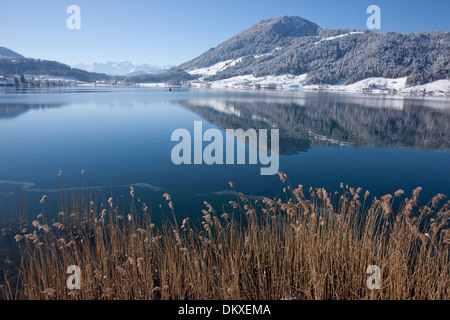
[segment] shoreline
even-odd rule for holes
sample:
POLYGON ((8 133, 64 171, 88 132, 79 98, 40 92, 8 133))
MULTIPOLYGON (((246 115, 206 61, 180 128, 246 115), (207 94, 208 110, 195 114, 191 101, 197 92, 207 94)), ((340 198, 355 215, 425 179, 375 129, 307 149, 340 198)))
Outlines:
MULTIPOLYGON (((306 75, 301 75, 297 76, 291 75, 286 75, 262 77, 259 78, 250 75, 229 78, 210 82, 201 80, 193 80, 184 85, 189 87, 219 89, 245 89, 262 90, 260 89, 273 90, 302 91, 317 91, 347 93, 368 93, 388 95, 436 96, 446 97, 450 96, 450 80, 447 79, 437 80, 433 82, 414 86, 406 86, 407 77, 394 79, 376 77, 364 79, 348 85, 345 85, 343 80, 336 84, 309 84, 304 82, 306 75)), ((141 86, 152 86, 156 84, 145 84, 141 84, 141 86)))
POLYGON ((227 84, 222 81, 230 80, 228 79, 211 82, 199 82, 196 80, 179 85, 172 85, 165 83, 138 83, 126 84, 106 83, 102 82, 98 83, 70 83, 59 85, 38 86, 22 85, 18 86, 10 85, 0 85, 0 94, 3 89, 39 89, 62 88, 175 88, 205 90, 222 91, 234 91, 291 92, 297 93, 316 92, 320 92, 341 94, 372 96, 406 97, 425 98, 444 98, 446 101, 450 96, 450 80, 440 80, 422 85, 407 87, 403 87, 399 89, 381 86, 369 89, 365 87, 361 87, 361 82, 367 83, 369 78, 350 85, 304 85, 294 86, 286 84, 278 84, 275 86, 244 83, 237 83, 227 84), (448 85, 448 89, 442 89, 446 85, 448 85), (434 88, 438 89, 432 90, 434 88))

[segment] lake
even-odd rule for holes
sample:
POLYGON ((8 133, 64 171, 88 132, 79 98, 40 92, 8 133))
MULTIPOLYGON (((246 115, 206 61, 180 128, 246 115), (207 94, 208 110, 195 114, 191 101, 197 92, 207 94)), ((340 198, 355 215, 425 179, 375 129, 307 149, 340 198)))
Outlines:
POLYGON ((331 192, 339 189, 340 183, 369 190, 373 196, 379 197, 403 188, 408 198, 415 187, 422 186, 421 200, 425 203, 437 193, 450 194, 450 99, 314 92, 282 91, 222 91, 169 88, 100 87, 84 88, 27 89, 0 89, 0 184, 2 216, 8 215, 8 219, 19 211, 24 200, 31 220, 42 210, 39 201, 44 194, 48 196, 48 211, 55 216, 58 211, 57 205, 61 190, 66 194, 82 189, 94 199, 104 202, 111 196, 118 203, 130 203, 130 186, 134 187, 136 195, 150 206, 155 215, 170 212, 163 195, 170 192, 177 217, 200 217, 206 199, 219 212, 237 197, 227 183, 232 180, 238 191, 255 198, 280 196, 284 185, 277 175, 260 176, 261 164, 223 165, 175 165, 171 159, 171 150, 178 143, 171 141, 172 132, 180 127, 193 132, 194 121, 202 121, 203 130, 214 128, 225 134, 225 129, 279 129, 280 147, 279 169, 285 172, 293 185, 324 187, 331 192))

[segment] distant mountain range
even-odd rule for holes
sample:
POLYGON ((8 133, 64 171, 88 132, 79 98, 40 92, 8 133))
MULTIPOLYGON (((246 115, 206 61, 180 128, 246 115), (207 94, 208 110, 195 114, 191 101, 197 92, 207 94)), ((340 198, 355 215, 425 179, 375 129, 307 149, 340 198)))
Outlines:
POLYGON ((18 53, 4 47, 0 47, 0 73, 8 75, 46 75, 69 78, 87 82, 92 82, 102 80, 118 80, 123 79, 123 77, 111 76, 106 74, 91 72, 71 67, 65 64, 55 61, 51 61, 38 59, 26 58, 18 53))
MULTIPOLYGON (((220 81, 227 83, 226 79, 239 79, 243 80, 267 79, 268 83, 277 77, 286 76, 303 84, 332 85, 338 84, 347 85, 366 79, 394 79, 393 83, 398 87, 400 82, 407 86, 430 83, 437 80, 450 79, 450 32, 432 31, 407 34, 391 32, 386 33, 343 29, 331 30, 322 28, 310 21, 297 16, 284 16, 279 18, 266 19, 243 31, 194 59, 175 67, 171 68, 148 65, 134 65, 129 62, 118 62, 96 63, 92 65, 77 65, 72 68, 67 65, 51 61, 28 59, 8 49, 0 47, 0 73, 13 74, 44 74, 72 77, 82 81, 109 80, 125 79, 130 83, 163 83, 178 84, 184 82, 206 84, 220 81)), ((443 86, 448 85, 446 80, 443 86)))
POLYGON ((90 82, 106 80, 123 80, 127 77, 145 74, 156 74, 166 72, 171 66, 160 66, 145 64, 135 65, 128 61, 120 62, 95 63, 91 65, 78 64, 72 67, 68 65, 55 61, 51 61, 38 59, 26 58, 20 54, 4 47, 0 47, 0 73, 10 75, 46 75, 70 78, 86 82, 90 82))
POLYGON ((162 66, 146 64, 140 64, 136 65, 128 61, 116 62, 109 61, 105 63, 81 64, 77 64, 72 67, 84 70, 91 72, 102 73, 110 75, 135 76, 146 74, 159 74, 164 72, 173 67, 174 66, 162 66))

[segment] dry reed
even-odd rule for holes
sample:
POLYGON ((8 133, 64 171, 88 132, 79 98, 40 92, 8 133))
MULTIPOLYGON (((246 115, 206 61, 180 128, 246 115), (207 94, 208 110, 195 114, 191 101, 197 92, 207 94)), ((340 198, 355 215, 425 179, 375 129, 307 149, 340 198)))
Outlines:
MULTIPOLYGON (((105 207, 92 202, 80 204, 58 214, 58 221, 50 225, 45 224, 45 216, 35 219, 34 230, 15 236, 21 252, 21 261, 18 267, 19 286, 15 291, 7 281, 2 286, 2 294, 9 299, 450 299, 449 255, 450 245, 450 201, 444 202, 445 195, 438 194, 425 206, 418 208, 419 187, 410 198, 401 199, 404 190, 368 202, 368 191, 361 198, 362 188, 354 189, 341 184, 341 191, 332 193, 320 188, 305 192, 301 185, 293 189, 285 173, 279 173, 280 178, 286 186, 283 199, 250 200, 242 193, 218 214, 207 201, 201 222, 193 222, 189 219, 183 220, 181 225, 168 219, 157 228, 152 221, 150 207, 138 200, 136 205, 132 188, 132 209, 130 213, 121 213, 111 197, 105 207), (66 286, 66 270, 71 264, 81 267, 81 290, 69 290, 66 286), (368 290, 366 269, 371 264, 381 268, 381 289, 368 290)), ((166 193, 164 197, 175 220, 171 196, 166 193)))

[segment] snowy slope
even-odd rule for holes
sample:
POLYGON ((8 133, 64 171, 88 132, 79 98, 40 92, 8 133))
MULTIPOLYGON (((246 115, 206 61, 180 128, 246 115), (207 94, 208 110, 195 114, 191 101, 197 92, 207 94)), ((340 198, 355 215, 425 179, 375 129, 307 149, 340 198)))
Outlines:
POLYGON ((323 38, 315 43, 316 44, 325 41, 329 41, 345 37, 349 35, 360 34, 364 33, 363 32, 357 31, 353 31, 351 32, 335 36, 323 38))
POLYGON ((242 57, 237 59, 232 59, 217 63, 209 67, 194 69, 187 70, 188 73, 194 75, 202 75, 201 79, 202 79, 208 76, 215 75, 219 72, 223 71, 228 68, 234 66, 240 62, 242 61, 242 57))

